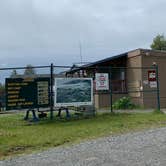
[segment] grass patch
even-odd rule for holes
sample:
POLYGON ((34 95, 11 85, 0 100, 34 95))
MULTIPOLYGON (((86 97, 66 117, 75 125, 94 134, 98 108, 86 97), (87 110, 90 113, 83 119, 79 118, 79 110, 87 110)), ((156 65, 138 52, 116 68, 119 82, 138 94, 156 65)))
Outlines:
POLYGON ((166 115, 164 114, 158 113, 154 113, 142 114, 136 113, 132 114, 122 113, 111 114, 111 113, 107 114, 97 115, 95 117, 88 119, 72 120, 67 120, 59 121, 55 119, 51 121, 49 120, 43 120, 37 123, 30 123, 23 120, 23 114, 0 115, 0 158, 2 159, 9 156, 26 153, 32 153, 30 152, 46 149, 53 147, 56 147, 60 145, 64 145, 72 143, 76 143, 81 141, 98 137, 118 134, 141 130, 144 129, 157 127, 166 126, 166 115))

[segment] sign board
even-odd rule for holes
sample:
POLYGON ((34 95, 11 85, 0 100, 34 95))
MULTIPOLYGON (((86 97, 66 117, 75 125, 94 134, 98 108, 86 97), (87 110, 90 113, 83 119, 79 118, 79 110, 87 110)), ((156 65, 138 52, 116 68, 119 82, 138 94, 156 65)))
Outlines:
POLYGON ((54 105, 57 106, 73 106, 88 105, 92 105, 93 103, 93 83, 92 78, 55 78, 55 92, 54 105))
POLYGON ((108 73, 97 73, 95 74, 96 86, 96 90, 109 90, 109 84, 108 73))
POLYGON ((148 79, 150 87, 151 88, 157 88, 156 74, 156 71, 154 70, 149 70, 148 73, 148 79))
POLYGON ((5 82, 6 88, 6 110, 19 109, 31 108, 48 107, 50 103, 49 94, 50 79, 49 77, 37 78, 31 78, 27 77, 29 78, 6 78, 6 84, 5 82))
POLYGON ((150 88, 157 88, 157 82, 155 81, 151 81, 149 82, 150 88))
POLYGON ((156 71, 154 70, 149 70, 148 73, 148 80, 151 81, 156 81, 156 71))

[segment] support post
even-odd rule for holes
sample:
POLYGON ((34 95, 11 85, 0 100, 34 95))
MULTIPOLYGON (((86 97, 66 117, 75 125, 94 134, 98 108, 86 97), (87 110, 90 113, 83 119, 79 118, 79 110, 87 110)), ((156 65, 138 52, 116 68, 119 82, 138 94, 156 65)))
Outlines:
POLYGON ((158 65, 156 64, 155 66, 156 70, 156 74, 157 88, 157 108, 160 112, 160 93, 159 80, 158 69, 158 65))
POLYGON ((112 100, 112 73, 111 72, 113 71, 110 71, 110 107, 111 113, 113 113, 112 100))
POLYGON ((50 70, 50 118, 52 121, 53 117, 53 108, 54 104, 53 99, 53 94, 54 92, 53 91, 54 79, 53 75, 54 69, 53 63, 51 63, 50 70))

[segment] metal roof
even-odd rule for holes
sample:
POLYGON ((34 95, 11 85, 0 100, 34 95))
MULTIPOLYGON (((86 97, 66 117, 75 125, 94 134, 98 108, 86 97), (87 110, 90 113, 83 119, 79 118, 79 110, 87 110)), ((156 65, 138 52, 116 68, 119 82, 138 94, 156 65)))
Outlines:
POLYGON ((124 53, 114 56, 107 58, 94 62, 87 64, 77 67, 78 66, 74 67, 73 66, 73 70, 72 67, 68 72, 72 71, 76 71, 84 68, 92 67, 96 65, 99 65, 103 63, 118 59, 119 58, 127 57, 128 52, 124 53))
POLYGON ((109 57, 98 61, 83 65, 78 67, 79 66, 76 66, 70 69, 70 71, 74 71, 81 70, 81 69, 95 66, 103 64, 103 63, 115 60, 119 58, 127 57, 128 53, 138 50, 143 51, 144 51, 148 52, 146 51, 150 52, 148 51, 156 52, 162 52, 166 53, 166 51, 154 50, 149 49, 137 48, 138 49, 131 50, 121 54, 109 57))
POLYGON ((95 62, 91 63, 81 66, 82 67, 86 67, 84 68, 93 66, 97 65, 110 61, 115 60, 119 58, 126 57, 127 56, 127 52, 125 53, 124 53, 114 56, 100 60, 95 62))
MULTIPOLYGON (((127 57, 128 55, 128 53, 138 50, 148 52, 158 52, 162 53, 160 52, 166 53, 166 51, 155 50, 147 49, 138 48, 138 49, 131 50, 121 54, 109 57, 95 62, 90 63, 80 66, 73 66, 73 68, 71 68, 68 72, 72 71, 76 71, 86 68, 88 68, 100 65, 100 66, 104 63, 115 60, 120 58, 127 57)), ((141 56, 141 53, 140 54, 141 56)))

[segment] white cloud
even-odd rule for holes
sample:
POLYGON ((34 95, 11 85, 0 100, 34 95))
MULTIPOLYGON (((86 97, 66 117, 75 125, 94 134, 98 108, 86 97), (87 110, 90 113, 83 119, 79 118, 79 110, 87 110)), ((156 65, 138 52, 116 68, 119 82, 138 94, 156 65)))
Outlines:
POLYGON ((111 0, 60 0, 6 0, 0 2, 0 59, 2 63, 13 65, 23 65, 28 63, 32 63, 38 65, 52 61, 59 65, 70 64, 73 62, 80 61, 79 50, 79 42, 80 40, 82 45, 83 61, 92 61, 133 49, 141 47, 146 48, 151 44, 153 37, 159 33, 164 33, 166 28, 165 17, 166 12, 165 8, 166 4, 166 0, 160 0, 156 1, 150 0, 142 0, 138 1, 134 0, 119 1, 111 0))

